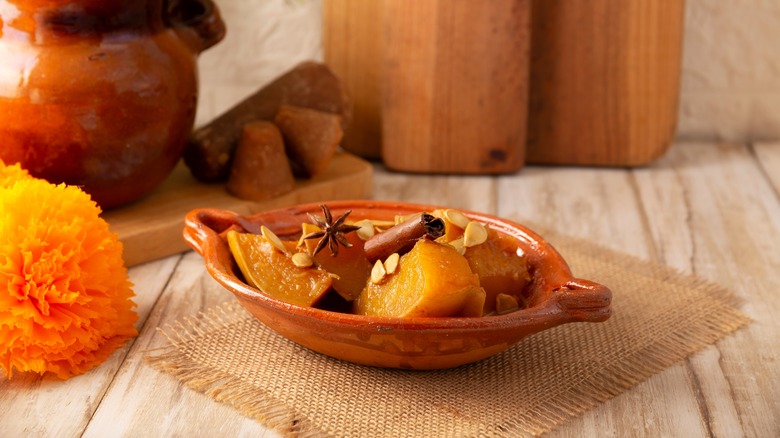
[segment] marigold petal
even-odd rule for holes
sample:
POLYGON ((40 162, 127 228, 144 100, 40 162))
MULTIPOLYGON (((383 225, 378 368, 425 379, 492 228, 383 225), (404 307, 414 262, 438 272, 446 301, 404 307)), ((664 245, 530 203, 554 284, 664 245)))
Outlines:
POLYGON ((32 178, 30 174, 17 163, 12 165, 7 165, 0 159, 0 187, 9 187, 19 180, 32 178))
POLYGON ((138 334, 134 326, 137 319, 132 299, 133 293, 122 258, 122 244, 100 216, 101 210, 80 188, 56 185, 16 172, 12 183, 6 183, 9 166, 0 166, 0 284, 0 364, 10 377, 14 370, 44 374, 64 378, 83 373, 101 363, 130 338, 138 334))

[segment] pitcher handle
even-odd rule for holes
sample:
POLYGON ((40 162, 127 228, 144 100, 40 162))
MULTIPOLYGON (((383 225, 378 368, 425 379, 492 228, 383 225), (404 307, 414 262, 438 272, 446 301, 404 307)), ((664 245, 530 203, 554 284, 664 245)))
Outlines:
POLYGON ((166 10, 166 22, 177 31, 184 40, 198 53, 210 48, 222 40, 226 32, 226 28, 220 14, 219 10, 212 0, 168 0, 166 10))

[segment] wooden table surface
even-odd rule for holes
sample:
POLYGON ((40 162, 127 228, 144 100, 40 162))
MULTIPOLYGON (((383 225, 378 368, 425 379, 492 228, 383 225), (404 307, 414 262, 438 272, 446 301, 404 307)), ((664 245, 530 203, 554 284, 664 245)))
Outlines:
MULTIPOLYGON (((549 224, 560 231, 598 241, 614 249, 664 263, 729 287, 744 300, 741 310, 754 319, 750 325, 555 430, 550 436, 580 437, 585 436, 780 437, 780 196, 780 144, 734 145, 684 143, 674 145, 662 159, 639 170, 528 166, 517 174, 495 177, 418 176, 390 173, 376 165, 374 197, 445 205, 549 224)), ((210 296, 191 294, 191 287, 205 269, 199 256, 190 252, 133 267, 130 272, 137 296, 140 335, 103 364, 87 374, 62 382, 16 374, 13 380, 0 382, 0 437, 213 436, 277 436, 230 408, 181 385, 172 377, 149 367, 142 359, 146 351, 167 343, 159 328, 234 298, 228 293, 210 296)))

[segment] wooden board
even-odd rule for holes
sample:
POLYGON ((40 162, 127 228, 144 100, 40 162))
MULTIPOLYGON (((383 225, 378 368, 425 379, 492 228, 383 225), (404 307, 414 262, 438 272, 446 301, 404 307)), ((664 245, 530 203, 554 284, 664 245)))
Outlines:
POLYGON ((368 162, 347 153, 339 153, 334 157, 326 171, 311 180, 298 180, 293 191, 282 196, 263 202, 246 201, 232 196, 226 192, 223 184, 203 184, 196 181, 184 165, 180 164, 166 181, 151 195, 137 203, 118 209, 105 212, 103 216, 109 223, 112 230, 117 233, 124 246, 124 258, 127 266, 131 266, 188 250, 189 248, 181 236, 186 212, 198 208, 216 208, 230 210, 242 214, 250 214, 270 209, 301 203, 342 199, 359 199, 371 196, 373 167, 368 162))
POLYGON ((681 66, 684 12, 684 0, 655 1, 627 1, 595 0, 583 2, 570 2, 535 0, 533 4, 530 101, 526 161, 530 163, 623 166, 647 164, 666 152, 674 137, 677 116, 681 66))
POLYGON ((514 172, 523 166, 525 151, 531 7, 531 1, 506 0, 453 2, 444 0, 419 1, 413 0, 383 1, 382 20, 384 35, 382 73, 382 156, 386 165, 392 170, 417 172, 474 174, 489 174, 514 172))
POLYGON ((354 106, 353 118, 341 144, 344 149, 359 156, 371 159, 381 159, 381 74, 383 30, 382 21, 382 3, 377 1, 326 0, 323 3, 323 47, 325 62, 340 77, 350 93, 354 106))

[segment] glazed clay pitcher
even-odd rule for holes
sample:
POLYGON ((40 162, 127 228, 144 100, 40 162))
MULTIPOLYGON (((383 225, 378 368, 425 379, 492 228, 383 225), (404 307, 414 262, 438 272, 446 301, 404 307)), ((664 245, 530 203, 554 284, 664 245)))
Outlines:
POLYGON ((80 186, 104 209, 124 205, 149 193, 167 177, 180 157, 194 122, 197 97, 197 55, 222 39, 225 29, 216 7, 208 0, 0 0, 0 159, 9 164, 18 162, 34 176, 80 186))

